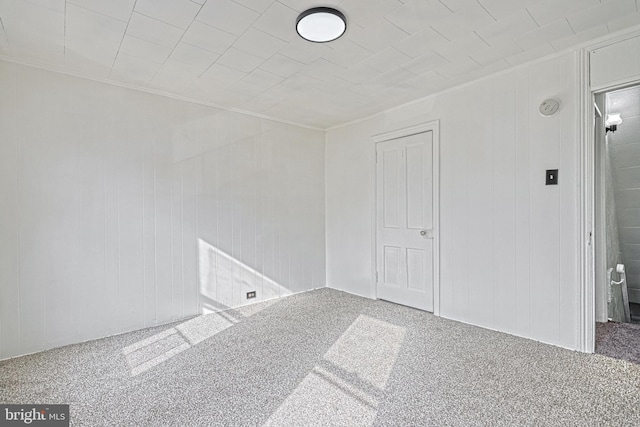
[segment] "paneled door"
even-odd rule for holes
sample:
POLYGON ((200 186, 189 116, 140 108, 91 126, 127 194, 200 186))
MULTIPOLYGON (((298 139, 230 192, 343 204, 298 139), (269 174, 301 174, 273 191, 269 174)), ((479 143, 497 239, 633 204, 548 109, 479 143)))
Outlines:
POLYGON ((376 149, 377 234, 376 238, 377 264, 377 298, 428 311, 433 311, 434 261, 434 167, 433 132, 429 131, 377 143, 376 149))

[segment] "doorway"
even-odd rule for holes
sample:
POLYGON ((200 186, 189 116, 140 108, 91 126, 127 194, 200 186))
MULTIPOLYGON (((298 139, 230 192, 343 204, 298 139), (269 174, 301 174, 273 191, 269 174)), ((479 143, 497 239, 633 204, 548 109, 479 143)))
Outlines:
POLYGON ((427 128, 415 128, 376 137, 376 212, 376 297, 381 299, 431 312, 437 313, 438 263, 438 176, 437 137, 433 129, 427 128))
POLYGON ((594 135, 596 168, 595 195, 595 268, 596 352, 640 363, 640 85, 596 94, 594 107, 595 121, 594 135))

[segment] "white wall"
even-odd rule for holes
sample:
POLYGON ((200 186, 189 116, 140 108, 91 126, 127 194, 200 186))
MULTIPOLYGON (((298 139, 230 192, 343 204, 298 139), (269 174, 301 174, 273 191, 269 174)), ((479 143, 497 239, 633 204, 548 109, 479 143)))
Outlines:
POLYGON ((162 323, 213 310, 245 303, 244 292, 256 289, 258 300, 325 286, 324 133, 0 61, 0 283, 0 359, 162 323))
POLYGON ((441 127, 441 294, 440 307, 442 316, 574 349, 578 347, 579 318, 578 245, 578 164, 576 57, 571 54, 494 77, 381 114, 368 120, 329 131, 327 135, 326 162, 327 286, 366 296, 374 296, 372 247, 374 240, 371 212, 374 206, 374 153, 372 135, 438 119, 441 127), (558 97, 563 105, 555 116, 547 118, 538 115, 538 106, 546 97, 558 97), (559 186, 545 186, 545 170, 558 168, 559 186))

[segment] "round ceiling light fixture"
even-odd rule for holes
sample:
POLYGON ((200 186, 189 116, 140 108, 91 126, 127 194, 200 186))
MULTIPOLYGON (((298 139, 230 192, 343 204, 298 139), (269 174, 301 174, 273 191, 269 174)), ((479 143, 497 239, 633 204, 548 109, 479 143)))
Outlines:
POLYGON ((346 19, 344 14, 335 9, 327 7, 315 7, 301 13, 297 18, 296 29, 299 35, 306 40, 317 43, 326 43, 337 39, 343 35, 346 30, 346 19))

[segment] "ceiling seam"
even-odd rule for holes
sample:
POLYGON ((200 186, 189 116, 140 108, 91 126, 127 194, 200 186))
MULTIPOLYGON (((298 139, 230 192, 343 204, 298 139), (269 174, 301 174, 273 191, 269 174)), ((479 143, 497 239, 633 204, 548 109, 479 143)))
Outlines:
POLYGON ((121 47, 125 37, 126 37, 127 33, 137 2, 137 0, 135 0, 128 20, 125 27, 124 31, 115 56, 109 71, 109 76, 110 78, 113 72, 113 69, 119 56, 121 47))

